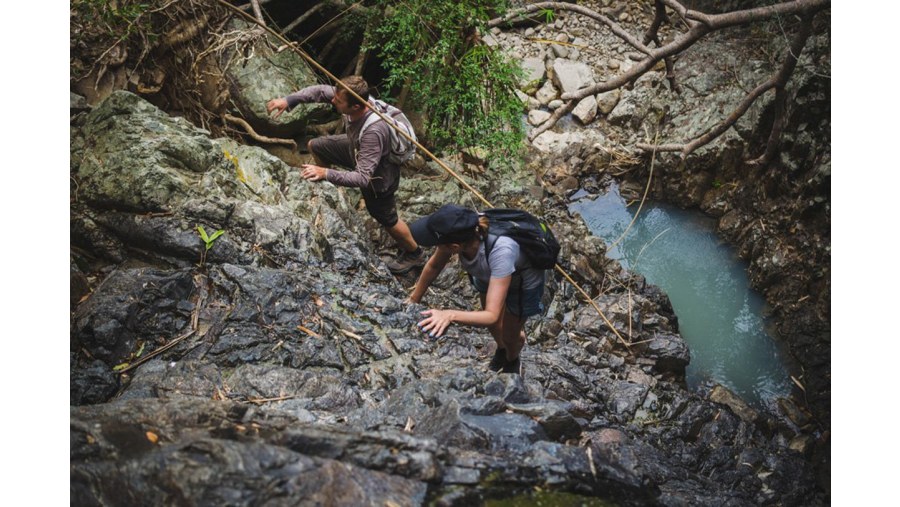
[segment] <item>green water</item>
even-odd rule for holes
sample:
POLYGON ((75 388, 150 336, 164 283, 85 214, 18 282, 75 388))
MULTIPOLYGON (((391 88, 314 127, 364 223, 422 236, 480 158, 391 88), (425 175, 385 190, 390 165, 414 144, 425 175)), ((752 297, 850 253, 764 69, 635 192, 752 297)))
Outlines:
MULTIPOLYGON (((686 373, 689 387, 695 387, 701 382, 711 380, 727 387, 756 407, 771 406, 775 399, 789 394, 792 386, 781 352, 766 330, 763 298, 749 287, 745 262, 738 258, 733 248, 715 236, 715 220, 696 212, 688 212, 672 206, 645 202, 636 221, 623 240, 607 253, 626 267, 643 275, 649 282, 662 288, 669 296, 679 321, 680 332, 690 347, 691 361, 686 373)), ((570 205, 570 210, 581 215, 589 229, 609 245, 621 236, 631 221, 638 205, 628 208, 614 186, 610 192, 595 199, 581 199, 570 205)))

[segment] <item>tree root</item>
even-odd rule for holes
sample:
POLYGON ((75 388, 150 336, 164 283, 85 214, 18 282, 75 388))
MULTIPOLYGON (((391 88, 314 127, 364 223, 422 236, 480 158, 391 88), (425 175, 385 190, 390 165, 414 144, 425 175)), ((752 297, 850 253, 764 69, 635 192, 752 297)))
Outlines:
POLYGON ((297 149, 297 143, 293 140, 289 139, 273 138, 260 135, 244 120, 227 113, 222 116, 223 118, 228 121, 239 125, 244 128, 250 137, 259 142, 269 144, 276 144, 290 146, 295 152, 297 149))

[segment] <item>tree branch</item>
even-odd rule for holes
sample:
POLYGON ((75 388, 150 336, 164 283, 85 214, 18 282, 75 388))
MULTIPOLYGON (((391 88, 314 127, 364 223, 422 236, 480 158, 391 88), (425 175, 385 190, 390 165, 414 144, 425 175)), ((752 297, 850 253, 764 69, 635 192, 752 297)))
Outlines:
POLYGON ((511 12, 504 16, 492 20, 488 22, 488 27, 495 27, 519 16, 532 13, 544 9, 554 9, 575 12, 597 21, 606 26, 616 35, 624 41, 644 54, 650 54, 650 49, 630 34, 619 25, 606 16, 585 7, 579 5, 560 2, 538 2, 540 3, 531 4, 524 8, 511 12))
POLYGON ((772 17, 793 14, 798 14, 802 15, 813 14, 830 7, 830 0, 796 0, 762 7, 713 15, 707 15, 693 11, 688 11, 688 15, 699 16, 697 20, 704 19, 710 28, 717 30, 764 20, 772 17))
MULTIPOLYGON (((655 43, 656 47, 661 47, 662 45, 659 38, 658 31, 664 21, 668 21, 668 17, 665 11, 665 6, 662 0, 655 0, 655 13, 654 18, 645 35, 643 41, 644 45, 648 45, 651 41, 655 43)), ((669 82, 671 90, 680 93, 680 88, 675 81, 674 64, 671 57, 666 57, 664 60, 666 68, 666 77, 669 82)))
POLYGON ((262 26, 267 26, 263 17, 260 5, 259 0, 250 0, 253 10, 255 16, 262 26))
POLYGON ((322 3, 318 3, 304 13, 289 24, 281 31, 282 35, 286 34, 298 26, 307 19, 322 8, 326 4, 322 3))
POLYGON ((667 144, 655 146, 651 144, 638 143, 636 147, 643 150, 670 151, 680 151, 682 160, 698 148, 708 143, 722 134, 742 117, 757 99, 770 89, 776 89, 776 113, 775 118, 765 154, 753 163, 758 163, 769 160, 774 155, 781 134, 783 119, 783 103, 785 99, 784 88, 795 68, 799 55, 802 51, 812 31, 812 14, 806 14, 798 32, 788 50, 781 68, 769 79, 752 90, 729 116, 708 132, 685 144, 667 144))
POLYGON ((561 118, 572 111, 576 105, 578 101, 569 101, 555 110, 549 119, 544 122, 541 126, 531 131, 528 137, 529 141, 533 140, 541 134, 546 131, 561 118))
POLYGON ((803 50, 808 39, 812 32, 812 14, 806 14, 803 19, 799 30, 786 56, 778 76, 779 83, 776 88, 775 109, 775 116, 765 151, 760 157, 748 162, 753 165, 764 165, 769 163, 773 160, 779 146, 784 123, 784 119, 787 102, 786 85, 795 68, 800 55, 803 50))
MULTIPOLYGON (((688 11, 674 0, 662 0, 664 4, 683 14, 689 21, 690 29, 667 44, 648 51, 647 57, 625 72, 608 81, 560 96, 563 100, 576 102, 589 95, 605 92, 621 87, 635 80, 650 70, 659 61, 684 51, 710 32, 762 20, 776 15, 780 16, 790 14, 812 15, 830 6, 830 0, 797 0, 754 9, 750 9, 715 15, 708 15, 695 11, 688 11)), ((555 114, 548 120, 528 136, 532 139, 553 127, 560 117, 555 114)), ((751 92, 753 99, 774 86, 771 80, 751 92)), ((673 147, 684 145, 662 145, 659 151, 681 151, 673 147)), ((750 106, 744 100, 738 110, 745 106, 750 106)), ((547 2, 531 6, 543 5, 556 2, 547 2)))

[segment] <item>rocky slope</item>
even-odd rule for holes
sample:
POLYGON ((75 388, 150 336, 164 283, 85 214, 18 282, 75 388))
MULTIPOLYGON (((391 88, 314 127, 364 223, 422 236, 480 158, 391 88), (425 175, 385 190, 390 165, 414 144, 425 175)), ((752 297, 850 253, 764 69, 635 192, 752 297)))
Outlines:
MULTIPOLYGON (((420 306, 403 304, 413 279, 391 277, 380 256, 390 243, 359 207, 357 191, 305 183, 293 168, 260 149, 215 137, 127 92, 116 92, 92 108, 79 96, 72 96, 72 316, 70 361, 71 495, 73 504, 212 504, 475 505, 490 500, 680 505, 814 504, 826 501, 810 463, 812 424, 793 402, 784 405, 794 421, 755 412, 722 388, 691 394, 684 389, 684 369, 690 358, 666 295, 604 257, 604 245, 565 211, 567 190, 582 185, 599 191, 611 172, 621 172, 642 189, 648 164, 625 148, 636 140, 631 130, 655 119, 651 112, 669 102, 672 118, 686 117, 695 103, 738 94, 705 74, 692 76, 689 87, 708 87, 684 98, 668 95, 656 73, 615 99, 599 97, 595 118, 543 134, 525 172, 487 176, 470 170, 473 185, 495 202, 548 215, 563 245, 562 262, 594 298, 621 336, 636 344, 626 348, 569 284, 554 276, 545 297, 546 315, 529 324, 523 377, 490 373, 485 367, 494 345, 480 328, 453 327, 444 340, 428 341, 414 328, 420 306), (195 226, 226 231, 206 253, 195 226)), ((766 114, 763 103, 745 125, 682 166, 665 157, 657 161, 656 194, 721 215, 721 227, 754 259, 754 278, 809 297, 779 310, 784 315, 804 315, 818 326, 824 320, 809 311, 828 297, 808 291, 828 275, 800 286, 791 275, 813 269, 794 255, 770 264, 773 248, 791 254, 778 231, 802 230, 806 244, 826 248, 827 201, 817 201, 828 180, 821 161, 801 156, 822 141, 795 115, 786 162, 801 160, 791 174, 821 175, 809 186, 774 169, 762 171, 763 191, 731 159, 758 140, 756 120, 766 114), (816 206, 795 216, 804 191, 816 206)), ((476 203, 430 164, 404 178, 399 195, 406 219, 429 213, 445 202, 476 203)), ((472 306, 477 299, 457 266, 449 267, 425 301, 432 306, 472 306)), ((322 111, 300 109, 274 126, 258 111, 251 122, 258 129, 302 128, 322 111)), ((277 65, 261 63, 255 72, 305 67, 288 57, 277 65)), ((553 72, 523 86, 523 93, 536 93, 555 78, 553 72)), ((808 333, 812 344, 820 343, 823 329, 783 318, 808 333)), ((270 93, 254 89, 254 79, 230 91, 241 97, 270 93)), ((808 87, 796 96, 814 106, 824 93, 808 87)), ((671 122, 675 138, 694 128, 690 119, 671 122)), ((494 34, 501 45, 525 35, 524 29, 494 34)), ((562 16, 552 30, 566 32, 575 21, 562 16)), ((523 50, 552 68, 556 53, 530 54, 523 50)), ((714 45, 698 55, 722 52, 714 45)))
MULTIPOLYGON (((428 342, 414 329, 420 307, 403 305, 406 289, 388 273, 372 242, 372 225, 357 208, 355 192, 302 182, 295 171, 262 150, 214 138, 128 93, 118 91, 89 112, 75 115, 74 170, 79 189, 72 207, 73 280, 82 276, 93 290, 73 307, 71 360, 71 494, 78 504, 200 502, 313 504, 324 498, 343 503, 417 505, 431 500, 458 505, 508 495, 567 494, 612 499, 622 503, 707 504, 797 503, 815 495, 809 464, 789 446, 794 431, 724 395, 714 402, 683 390, 683 375, 689 356, 666 296, 605 260, 600 240, 567 241, 586 234, 583 226, 559 215, 555 223, 566 245, 563 255, 593 292, 609 286, 596 300, 620 333, 640 343, 627 354, 593 310, 578 302, 571 287, 552 281, 546 317, 530 329, 524 377, 489 373, 485 367, 492 341, 483 330, 455 326, 442 341, 428 342), (225 230, 198 266, 202 245, 195 226, 225 230)), ((442 306, 471 304, 476 298, 455 266, 443 274, 428 302, 442 306)), ((447 197, 439 190, 420 195, 417 206, 435 208, 447 197)), ((505 197, 535 207, 536 201, 523 191, 505 197)), ((434 180, 412 178, 410 189, 434 180)))

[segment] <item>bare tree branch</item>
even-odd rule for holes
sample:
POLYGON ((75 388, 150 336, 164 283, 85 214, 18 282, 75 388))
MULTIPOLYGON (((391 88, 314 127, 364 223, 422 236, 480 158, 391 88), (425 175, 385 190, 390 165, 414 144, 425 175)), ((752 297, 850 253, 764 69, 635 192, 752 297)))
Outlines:
POLYGON ((698 16, 698 20, 702 19, 711 28, 716 30, 761 21, 776 16, 781 16, 791 14, 813 14, 831 6, 829 0, 796 0, 763 7, 713 15, 707 15, 693 11, 688 11, 689 16, 698 16))
MULTIPOLYGON (((365 67, 366 62, 368 58, 368 51, 364 49, 360 51, 353 74, 356 75, 361 75, 365 67)), ((365 38, 361 46, 365 47, 365 38)))
POLYGON ((281 32, 282 34, 286 34, 298 26, 307 19, 327 4, 319 3, 312 7, 285 27, 281 32))
POLYGON ((675 0, 661 0, 665 5, 669 7, 679 15, 685 22, 689 27, 697 22, 689 20, 687 14, 687 9, 681 4, 675 0))
POLYGON ((669 151, 680 151, 682 160, 698 148, 708 143, 728 130, 737 120, 741 118, 757 99, 769 90, 776 88, 776 101, 780 100, 782 104, 776 104, 776 115, 765 154, 758 160, 762 161, 774 155, 781 134, 783 115, 784 87, 795 69, 798 57, 807 41, 812 29, 812 14, 806 14, 800 28, 787 52, 782 66, 776 74, 750 92, 733 112, 728 117, 706 133, 685 144, 673 144, 655 145, 642 143, 635 145, 640 149, 644 150, 669 151))
POLYGON ((779 74, 779 83, 776 88, 775 108, 775 115, 764 155, 748 163, 755 165, 765 165, 773 160, 779 146, 784 123, 784 118, 787 100, 786 85, 795 67, 801 53, 812 31, 812 15, 807 14, 804 18, 799 31, 792 44, 779 74))
MULTIPOLYGON (((687 10, 675 0, 661 0, 664 4, 685 17, 690 29, 667 44, 653 49, 646 53, 647 57, 628 70, 605 82, 570 93, 566 93, 561 96, 563 100, 576 102, 587 96, 612 90, 632 82, 653 68, 657 62, 684 51, 710 32, 766 19, 770 17, 791 14, 812 15, 830 6, 830 0, 796 0, 759 8, 749 9, 714 15, 708 15, 700 12, 687 10)), ((767 82, 753 90, 732 115, 740 111, 742 115, 756 98, 769 89, 775 87, 775 83, 767 82)), ((549 120, 531 132, 528 139, 533 139, 545 131, 553 127, 561 116, 554 113, 549 120)), ((679 151, 673 148, 682 145, 662 145, 660 151, 679 151)), ((734 123, 740 116, 734 119, 730 116, 723 124, 729 122, 734 123)), ((553 4, 557 2, 546 2, 530 6, 553 4)), ((667 74, 671 70, 667 67, 667 74)))
MULTIPOLYGON (((249 10, 253 8, 253 2, 239 6, 239 9, 245 11, 249 10)), ((273 0, 256 0, 256 2, 260 5, 268 3, 272 1, 273 0)))
POLYGON ((263 17, 260 5, 259 0, 250 0, 253 9, 254 15, 260 23, 261 25, 266 26, 265 21, 263 17))
MULTIPOLYGON (((655 12, 654 19, 648 29, 642 42, 647 45, 652 41, 658 47, 662 46, 659 38, 658 31, 663 22, 668 21, 668 17, 665 11, 665 6, 662 0, 655 0, 655 12)), ((666 57, 664 60, 666 68, 666 77, 670 84, 670 89, 678 94, 681 91, 675 80, 674 65, 671 57, 666 57)))
POLYGON ((497 26, 517 17, 536 12, 545 9, 553 9, 569 11, 578 13, 595 20, 608 27, 612 32, 634 48, 645 54, 650 54, 650 49, 616 23, 606 16, 585 7, 579 5, 560 2, 538 2, 540 3, 531 4, 524 8, 513 11, 502 17, 494 19, 488 22, 488 27, 492 27, 497 26))

